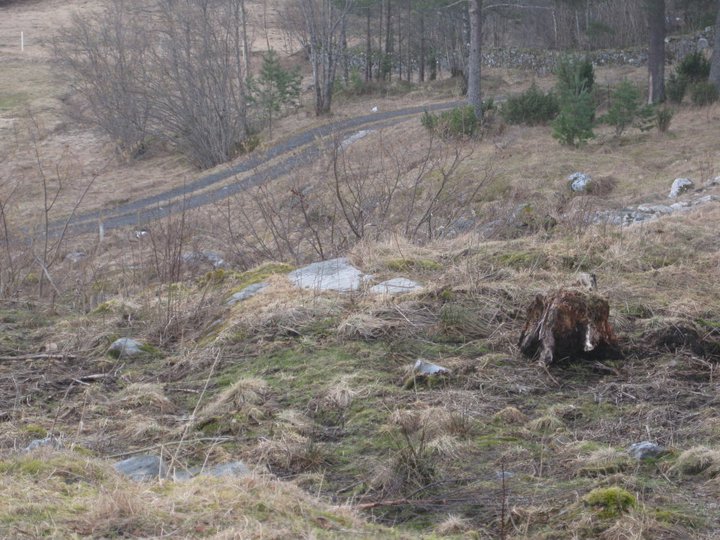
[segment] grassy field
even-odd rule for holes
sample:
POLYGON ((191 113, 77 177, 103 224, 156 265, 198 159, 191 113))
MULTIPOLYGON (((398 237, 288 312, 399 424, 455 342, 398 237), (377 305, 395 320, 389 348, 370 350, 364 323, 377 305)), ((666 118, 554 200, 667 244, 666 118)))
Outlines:
MULTIPOLYGON (((480 138, 458 142, 437 141, 414 118, 370 133, 334 159, 331 150, 258 190, 151 223, 146 237, 128 230, 42 241, 43 219, 67 216, 92 180, 79 211, 99 209, 184 184, 199 174, 176 156, 160 153, 132 163, 119 160, 109 141, 65 115, 64 89, 53 76, 48 55, 32 32, 48 37, 55 22, 66 20, 71 10, 101 4, 49 1, 13 4, 0 12, 0 232, 0 478, 0 537, 410 538, 713 539, 720 535, 720 418, 718 411, 720 340, 720 249, 718 200, 647 222, 622 227, 592 221, 596 213, 665 202, 674 177, 692 177, 696 188, 680 200, 720 195, 719 107, 677 107, 669 133, 629 131, 618 139, 607 126, 580 150, 560 147, 547 126, 528 128, 491 120, 480 138), (517 345, 527 307, 538 294, 570 286, 581 272, 595 272, 620 344, 621 358, 563 359, 546 369, 519 354, 517 345), (288 281, 287 272, 321 256, 343 255, 375 281, 404 276, 424 285, 420 291, 394 297, 299 290, 288 281), (167 457, 178 472, 242 459, 254 470, 247 477, 134 483, 114 472, 113 462, 143 452, 167 457), (418 358, 449 368, 450 376, 427 385, 408 374, 418 358), (436 227, 471 221, 469 230, 437 231, 420 214, 448 170, 448 186, 428 215, 436 227), (145 344, 139 357, 116 358, 107 349, 119 337, 133 337, 145 344), (574 171, 590 172, 600 188, 589 194, 572 194, 565 178, 574 171), (655 459, 636 461, 626 451, 631 444, 648 440, 668 450, 655 459), (259 295, 230 307, 230 295, 260 281, 269 284, 259 295), (229 263, 220 268, 182 255, 212 251, 229 263), (347 221, 354 210, 366 236, 356 239, 347 221), (25 56, 16 51, 15 34, 23 27, 28 38, 25 56), (58 444, 25 452, 33 441, 49 437, 58 444), (56 202, 44 213, 45 189, 56 202), (336 184, 335 167, 346 183, 336 184), (376 208, 389 199, 385 214, 376 208)), ((457 98, 454 80, 359 97, 339 93, 333 119, 457 98)), ((505 96, 529 87, 533 77, 512 70, 487 69, 486 91, 505 96)), ((321 123, 303 109, 279 122, 261 149, 321 123)), ((642 69, 598 68, 596 80, 601 89, 627 78, 643 81, 642 69)), ((253 4, 253 16, 262 20, 261 4, 253 4)), ((550 89, 552 76, 536 80, 550 89)))

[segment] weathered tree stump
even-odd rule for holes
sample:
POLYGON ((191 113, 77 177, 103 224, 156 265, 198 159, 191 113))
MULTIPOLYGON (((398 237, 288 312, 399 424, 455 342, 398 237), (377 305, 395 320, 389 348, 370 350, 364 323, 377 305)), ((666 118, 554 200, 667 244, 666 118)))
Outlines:
POLYGON ((562 289, 552 294, 536 296, 534 302, 528 307, 526 323, 519 340, 520 351, 528 357, 537 358, 542 365, 547 366, 557 359, 565 357, 586 357, 617 352, 617 347, 612 328, 608 320, 609 314, 609 304, 605 298, 594 293, 573 289, 562 289))

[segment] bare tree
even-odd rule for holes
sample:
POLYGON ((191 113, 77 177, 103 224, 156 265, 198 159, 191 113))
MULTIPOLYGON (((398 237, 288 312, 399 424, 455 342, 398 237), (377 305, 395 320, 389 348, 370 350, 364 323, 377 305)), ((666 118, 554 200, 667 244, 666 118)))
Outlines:
POLYGON ((297 34, 301 42, 309 52, 312 67, 315 98, 315 115, 327 114, 330 110, 333 90, 338 62, 341 58, 341 41, 340 36, 344 20, 353 4, 353 0, 344 0, 337 2, 330 0, 294 0, 294 5, 303 25, 298 29, 297 34))
POLYGON ((645 0, 648 16, 650 38, 648 54, 648 74, 649 78, 648 91, 648 101, 650 104, 662 102, 665 98, 664 83, 665 51, 665 0, 645 0))
POLYGON ((468 8, 470 35, 470 43, 468 65, 468 90, 467 94, 468 104, 472 106, 478 119, 482 119, 482 103, 480 77, 481 73, 481 53, 482 31, 482 0, 469 0, 468 8))
POLYGON ((711 61, 711 69, 709 79, 720 90, 720 0, 717 0, 717 8, 716 20, 714 30, 714 40, 713 51, 711 61))

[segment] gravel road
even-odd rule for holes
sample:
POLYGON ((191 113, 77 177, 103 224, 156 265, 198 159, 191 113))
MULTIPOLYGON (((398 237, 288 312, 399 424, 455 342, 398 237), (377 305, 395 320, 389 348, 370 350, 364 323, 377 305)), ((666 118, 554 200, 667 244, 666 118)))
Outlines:
POLYGON ((130 226, 140 227, 176 211, 195 208, 216 202, 237 193, 277 178, 300 166, 311 162, 321 153, 316 140, 331 135, 348 135, 360 128, 370 126, 377 128, 390 126, 427 110, 436 111, 454 107, 464 103, 455 101, 375 113, 334 122, 302 132, 262 153, 252 154, 245 160, 225 170, 203 176, 192 182, 166 191, 107 209, 76 214, 69 220, 59 220, 52 223, 50 229, 52 235, 59 235, 66 226, 66 234, 80 234, 96 231, 102 222, 105 231, 130 226), (258 171, 238 181, 213 190, 212 186, 236 175, 254 170, 258 171), (268 167, 262 165, 278 158, 284 158, 268 167))

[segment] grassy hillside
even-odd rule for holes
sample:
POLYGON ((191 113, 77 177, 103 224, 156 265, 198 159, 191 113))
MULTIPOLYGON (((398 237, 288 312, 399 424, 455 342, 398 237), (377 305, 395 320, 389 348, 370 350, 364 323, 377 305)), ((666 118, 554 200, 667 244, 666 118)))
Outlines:
MULTIPOLYGON (((718 107, 678 106, 669 133, 628 131, 619 138, 606 126, 582 149, 561 148, 547 127, 508 126, 495 115, 476 139, 440 141, 421 126, 419 114, 392 125, 374 125, 344 147, 350 132, 320 141, 320 154, 265 185, 220 201, 146 224, 146 233, 123 229, 43 239, 44 223, 67 216, 92 180, 78 211, 98 210, 187 183, 197 173, 176 156, 160 153, 132 163, 117 159, 107 140, 63 115, 63 90, 52 76, 46 52, 31 41, 23 57, 8 40, 1 42, 0 101, 0 199, 2 215, 0 286, 0 500, 0 537, 378 538, 711 539, 720 535, 720 418, 718 414, 718 359, 720 355, 720 276, 718 107), (571 286, 581 272, 595 272, 619 341, 621 357, 564 358, 545 369, 519 353, 517 346, 527 307, 538 294, 571 286), (299 289, 288 280, 288 272, 318 259, 345 256, 371 280, 352 294, 299 289), (677 176, 693 178, 695 188, 679 198, 688 208, 642 222, 616 224, 609 218, 631 214, 643 205, 667 205, 670 185, 677 176), (147 453, 165 459, 175 477, 136 483, 113 470, 118 460, 147 453), (242 459, 253 472, 241 477, 179 479, 189 473, 242 459), (423 289, 396 296, 371 294, 369 286, 399 276, 417 281, 423 289), (447 368, 450 375, 428 381, 411 372, 418 358, 447 368), (640 462, 626 451, 644 440, 664 446, 663 454, 640 462), (139 340, 141 354, 124 358, 108 349, 121 336, 139 340), (566 177, 577 170, 593 175, 590 192, 572 193, 566 177), (267 286, 252 298, 229 305, 232 295, 262 282, 267 286), (44 193, 58 201, 43 211, 44 193)), ((339 93, 335 119, 456 98, 456 82, 448 80, 357 96, 339 93)), ((37 28, 79 4, 47 1, 3 7, 0 29, 37 28)), ((507 95, 530 86, 532 75, 488 68, 484 82, 488 94, 507 95)), ((302 110, 282 120, 261 143, 260 150, 328 120, 311 118, 302 110)), ((638 68, 602 68, 595 76, 600 88, 645 77, 638 68)), ((278 159, 226 184, 266 171, 278 159)), ((549 75, 535 81, 547 89, 555 82, 549 75)))

